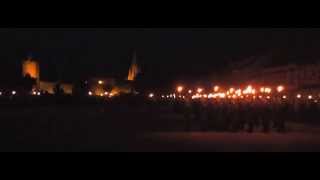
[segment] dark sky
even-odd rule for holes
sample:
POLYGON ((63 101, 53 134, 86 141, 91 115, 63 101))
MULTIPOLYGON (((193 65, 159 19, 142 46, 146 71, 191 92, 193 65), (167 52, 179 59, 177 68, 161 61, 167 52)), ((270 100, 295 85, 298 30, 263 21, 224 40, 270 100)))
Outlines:
POLYGON ((41 75, 47 79, 60 78, 70 80, 83 76, 115 76, 123 79, 127 73, 133 51, 136 50, 139 62, 145 75, 150 79, 161 81, 208 77, 226 66, 228 61, 235 61, 246 57, 263 55, 275 51, 289 52, 304 49, 312 49, 316 52, 320 52, 320 29, 238 29, 234 28, 224 29, 169 29, 128 29, 83 29, 77 28, 73 29, 55 28, 48 29, 42 28, 34 29, 0 29, 0 57, 3 62, 2 76, 6 74, 19 74, 13 67, 18 66, 22 59, 31 53, 40 60, 42 68, 41 75))

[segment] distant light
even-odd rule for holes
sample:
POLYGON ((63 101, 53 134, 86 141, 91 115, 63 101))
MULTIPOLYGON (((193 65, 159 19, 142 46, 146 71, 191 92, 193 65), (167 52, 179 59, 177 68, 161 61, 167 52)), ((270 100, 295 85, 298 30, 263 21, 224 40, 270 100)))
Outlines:
POLYGON ((183 99, 185 99, 185 96, 182 96, 183 99))
POLYGON ((286 99, 288 97, 284 95, 284 96, 281 97, 284 99, 286 99))
POLYGON ((261 87, 260 90, 261 93, 264 93, 265 92, 265 88, 263 87, 261 87))
POLYGON ((232 95, 232 98, 236 99, 238 97, 236 95, 232 95))
POLYGON ((0 97, 2 94, 2 92, 0 92, 0 97))
POLYGON ((12 91, 12 95, 16 95, 16 91, 12 91))
POLYGON ((300 99, 301 98, 301 94, 298 94, 297 97, 298 98, 300 99))
POLYGON ((167 95, 166 97, 169 98, 171 96, 167 95))
POLYGON ((279 86, 278 85, 277 90, 279 93, 283 91, 284 89, 284 87, 283 86, 279 86))
POLYGON ((100 96, 103 97, 104 95, 105 94, 101 93, 100 96))
POLYGON ((214 89, 215 92, 218 92, 220 87, 219 86, 215 86, 214 89))
POLYGON ((198 88, 197 91, 199 93, 203 92, 203 89, 202 88, 198 88))
POLYGON ((204 94, 203 97, 206 98, 208 97, 207 94, 204 94))
POLYGON ((110 93, 106 92, 103 94, 107 95, 110 93))
POLYGON ((111 97, 115 95, 113 93, 109 93, 109 97, 111 97))
POLYGON ((265 88, 264 91, 265 93, 270 94, 272 90, 271 88, 265 88))
POLYGON ((37 95, 40 96, 41 94, 41 92, 38 92, 37 95))
POLYGON ((230 88, 229 91, 231 94, 236 90, 234 88, 230 88))
POLYGON ((260 94, 259 98, 261 99, 262 97, 260 94))
POLYGON ((313 98, 311 94, 310 96, 309 94, 308 99, 312 99, 313 98))
POLYGON ((270 99, 270 96, 268 96, 265 98, 270 99))
POLYGON ((188 93, 191 94, 192 92, 192 90, 189 90, 188 93))
POLYGON ((160 97, 165 98, 165 96, 163 95, 160 97))
POLYGON ((99 79, 98 84, 100 84, 100 85, 104 83, 101 79, 100 81, 99 79))
POLYGON ((90 90, 88 93, 89 96, 92 96, 93 94, 90 90))
POLYGON ((37 95, 37 92, 35 91, 34 90, 32 94, 34 95, 37 95))
POLYGON ((315 103, 319 102, 317 101, 319 100, 314 100, 315 103))
POLYGON ((149 98, 153 98, 154 96, 153 92, 152 94, 151 92, 149 95, 149 98))
POLYGON ((178 85, 177 90, 180 94, 183 90, 184 89, 183 86, 179 86, 178 85))

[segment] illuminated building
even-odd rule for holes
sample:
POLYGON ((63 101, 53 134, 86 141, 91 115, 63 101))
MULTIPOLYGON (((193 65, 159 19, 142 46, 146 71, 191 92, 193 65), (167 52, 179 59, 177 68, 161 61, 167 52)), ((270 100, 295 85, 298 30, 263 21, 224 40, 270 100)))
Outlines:
POLYGON ((30 75, 30 77, 36 79, 36 87, 34 88, 39 88, 40 82, 40 68, 39 64, 36 60, 31 57, 29 57, 23 61, 22 66, 22 76, 24 77, 28 75, 30 75))
POLYGON ((138 75, 139 71, 140 71, 136 61, 136 53, 134 52, 132 63, 129 69, 128 77, 127 78, 128 81, 133 81, 135 80, 137 75, 138 75))
POLYGON ((23 61, 22 64, 22 76, 24 77, 27 75, 31 75, 29 76, 35 79, 36 79, 36 86, 33 88, 35 89, 44 91, 50 94, 54 94, 54 90, 55 86, 59 83, 65 94, 72 94, 73 89, 73 85, 71 84, 65 83, 61 83, 57 81, 53 82, 45 81, 40 78, 40 66, 38 61, 31 57, 29 57, 23 61))

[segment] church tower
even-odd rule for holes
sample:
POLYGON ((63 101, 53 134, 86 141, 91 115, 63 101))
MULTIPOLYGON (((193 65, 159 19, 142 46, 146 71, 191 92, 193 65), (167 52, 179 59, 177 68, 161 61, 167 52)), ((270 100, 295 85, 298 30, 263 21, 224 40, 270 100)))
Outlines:
POLYGON ((127 80, 129 81, 133 81, 135 80, 137 75, 138 75, 139 71, 139 66, 138 68, 137 61, 136 52, 134 52, 132 63, 129 69, 129 71, 127 80))
POLYGON ((37 88, 39 88, 40 82, 40 67, 37 61, 35 60, 30 56, 28 58, 23 61, 22 66, 22 76, 25 77, 26 75, 30 75, 32 78, 36 79, 37 84, 37 88))

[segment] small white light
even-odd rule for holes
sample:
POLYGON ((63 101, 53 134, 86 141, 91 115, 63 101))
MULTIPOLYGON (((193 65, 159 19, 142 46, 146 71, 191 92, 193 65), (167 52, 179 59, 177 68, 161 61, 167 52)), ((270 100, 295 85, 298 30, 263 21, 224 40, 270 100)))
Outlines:
POLYGON ((41 94, 42 93, 38 92, 37 95, 40 96, 41 94))
POLYGON ((108 95, 108 92, 106 92, 103 94, 108 95))
POLYGON ((309 94, 308 99, 312 99, 313 98, 311 94, 310 96, 309 94))
POLYGON ((16 91, 12 91, 12 95, 16 95, 16 91))
POLYGON ((90 90, 88 93, 89 96, 92 96, 93 94, 90 90))
POLYGON ((149 98, 153 98, 154 96, 153 92, 152 94, 151 92, 149 95, 149 98))

